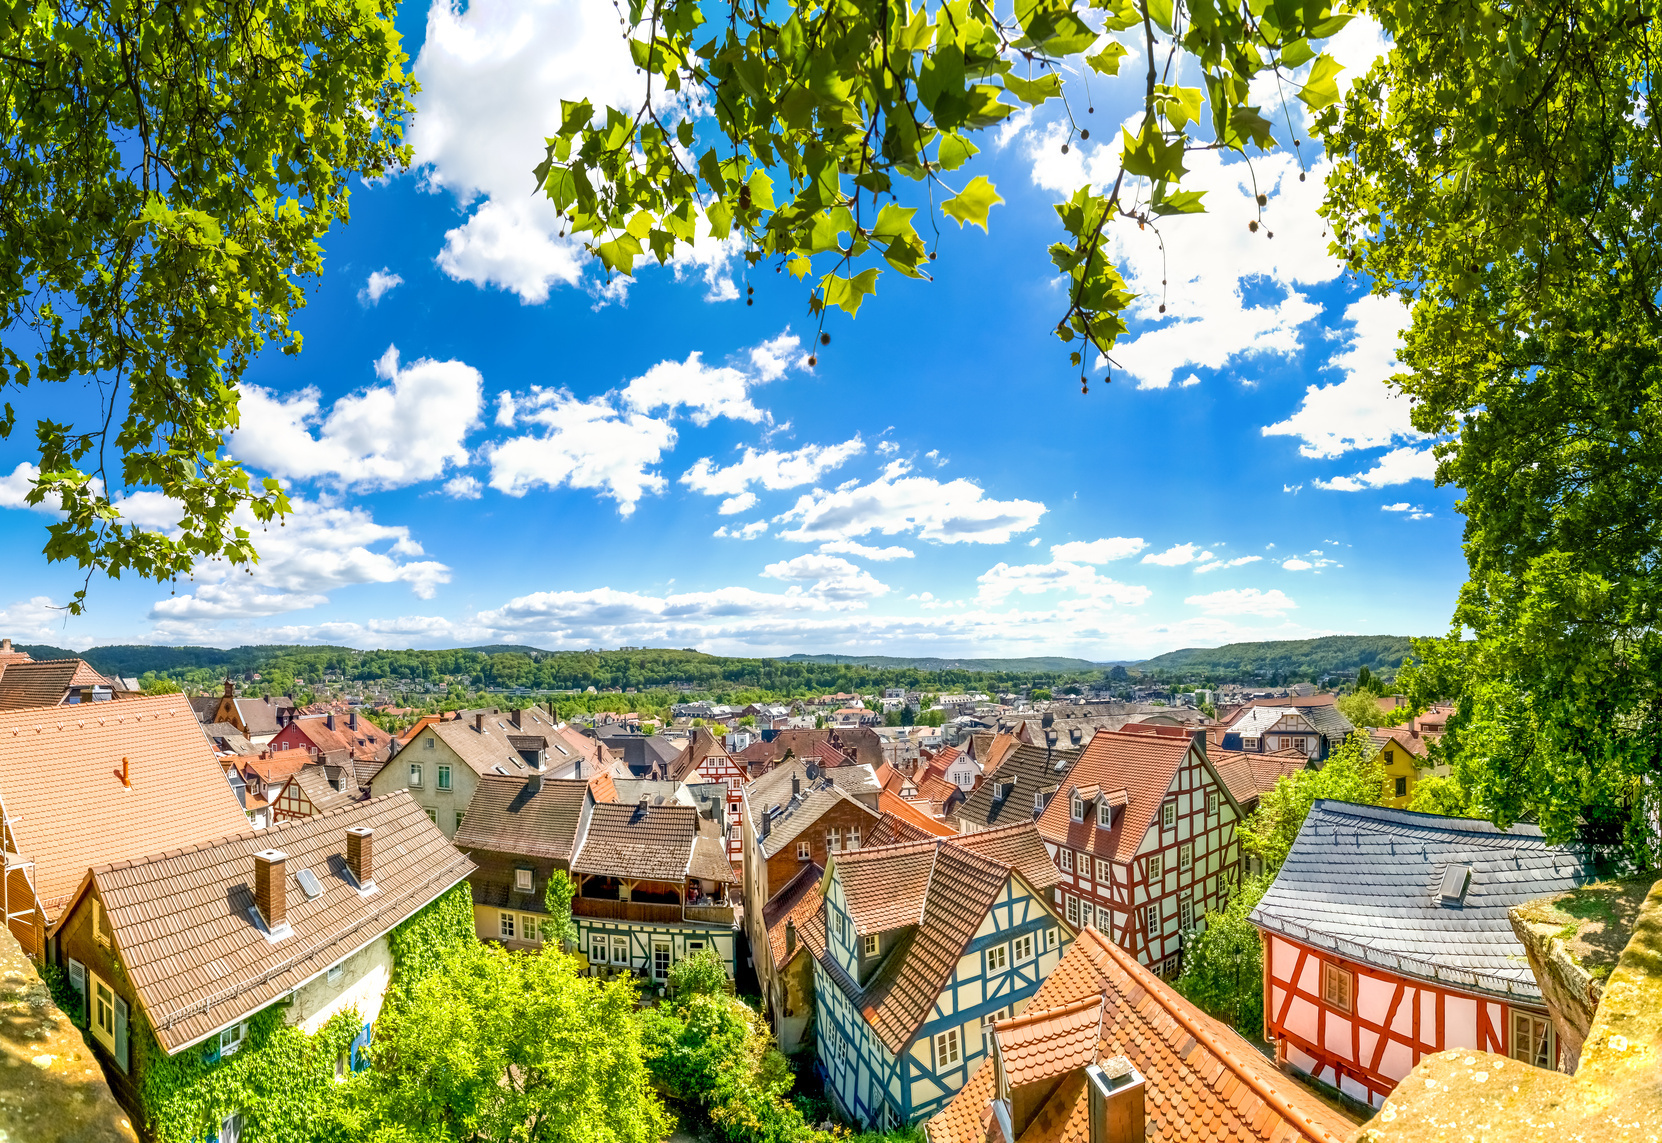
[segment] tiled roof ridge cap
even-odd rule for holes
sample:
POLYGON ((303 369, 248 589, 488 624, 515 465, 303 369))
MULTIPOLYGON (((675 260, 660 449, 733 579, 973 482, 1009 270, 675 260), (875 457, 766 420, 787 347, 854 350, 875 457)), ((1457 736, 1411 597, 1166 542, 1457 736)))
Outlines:
POLYGON ((1036 820, 1029 820, 1016 822, 1009 825, 1003 826, 968 834, 956 834, 944 839, 958 845, 973 839, 980 840, 995 838, 1008 833, 1014 833, 1033 828, 1037 825, 1036 820))
POLYGON ((1022 1013, 1006 1020, 997 1021, 994 1026, 996 1031, 1014 1031, 1047 1020, 1073 1015, 1083 1010, 1103 1004, 1105 999, 1101 993, 1088 995, 1072 1002, 1039 1010, 1030 1007, 1022 1013))
POLYGON ((1240 1080, 1312 1143, 1343 1143, 1311 1121, 1306 1113, 1296 1108, 1275 1088, 1267 1084, 1253 1071, 1245 1067, 1233 1051, 1217 1040, 1211 1032, 1183 1010, 1183 1002, 1131 956, 1098 933, 1095 937, 1111 958, 1158 1002, 1162 1008, 1192 1036, 1206 1047, 1240 1080))
MULTIPOLYGON (((181 694, 170 693, 162 695, 142 695, 108 702, 27 707, 21 707, 0 712, 0 725, 10 725, 13 721, 24 722, 31 718, 42 718, 42 712, 57 712, 59 718, 66 723, 72 720, 64 715, 76 713, 88 708, 97 711, 123 712, 122 716, 127 718, 126 712, 135 712, 140 706, 147 710, 153 707, 162 708, 174 705, 175 700, 184 703, 183 710, 192 711, 187 698, 181 694)), ((138 719, 141 714, 135 713, 130 716, 138 719)), ((87 721, 84 717, 73 721, 82 722, 87 721)))

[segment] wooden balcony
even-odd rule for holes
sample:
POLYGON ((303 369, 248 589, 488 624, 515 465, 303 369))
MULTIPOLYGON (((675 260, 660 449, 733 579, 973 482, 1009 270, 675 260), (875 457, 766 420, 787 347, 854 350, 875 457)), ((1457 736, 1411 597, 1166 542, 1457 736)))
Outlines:
POLYGON ((686 922, 732 926, 735 921, 734 908, 730 905, 688 905, 683 910, 686 922))

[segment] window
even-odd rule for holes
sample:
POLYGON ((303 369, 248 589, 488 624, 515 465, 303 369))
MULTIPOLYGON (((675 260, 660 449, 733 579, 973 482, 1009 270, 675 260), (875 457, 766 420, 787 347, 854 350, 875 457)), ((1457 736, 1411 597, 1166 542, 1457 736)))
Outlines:
POLYGON ((1080 852, 1077 859, 1077 868, 1082 876, 1088 878, 1090 874, 1091 866, 1091 859, 1088 853, 1080 852))
POLYGON ((801 840, 797 842, 796 853, 798 860, 803 861, 807 861, 811 860, 811 844, 805 840, 801 840))
POLYGON ((652 973, 654 978, 658 980, 666 980, 671 961, 671 945, 665 941, 654 941, 652 951, 652 973))
POLYGON ((857 826, 850 826, 848 830, 847 848, 850 850, 857 850, 860 845, 860 828, 857 826))
POLYGON ((436 824, 436 810, 432 808, 427 808, 425 812, 430 821, 436 824))
POLYGON ((1301 736, 1297 737, 1287 738, 1282 739, 1283 748, 1291 749, 1303 753, 1308 753, 1308 738, 1301 736))
POLYGON ((1016 961, 1020 962, 1032 959, 1035 954, 1035 943, 1033 934, 1026 934, 1016 938, 1014 945, 1014 954, 1016 961))
POLYGON ((1150 937, 1157 937, 1161 932, 1160 910, 1158 905, 1148 905, 1145 910, 1145 921, 1147 932, 1150 937))
POLYGON ((246 1038, 248 1025, 245 1021, 220 1031, 218 1038, 219 1053, 221 1057, 233 1054, 240 1048, 246 1038))
POLYGON ((1084 800, 1076 793, 1072 793, 1070 802, 1071 817, 1073 821, 1080 822, 1084 820, 1085 806, 1084 800))
POLYGON ((326 977, 328 983, 333 984, 338 983, 344 973, 344 968, 342 964, 337 964, 332 966, 327 970, 326 977))
POLYGON ((82 962, 69 957, 67 961, 70 987, 75 997, 75 1006, 74 1015, 81 1021, 87 1020, 87 1006, 88 1002, 87 985, 87 970, 82 962))
POLYGON ((1002 944, 990 947, 984 951, 984 971, 990 973, 1004 970, 1008 964, 1008 947, 1002 944))
POLYGON ((521 929, 522 939, 535 942, 540 942, 537 918, 532 915, 524 915, 521 920, 521 929))
POLYGON ((451 768, 447 765, 439 765, 437 768, 437 783, 436 788, 441 791, 447 791, 451 789, 451 768))
POLYGON ((499 920, 499 928, 500 936, 504 939, 513 939, 516 934, 516 923, 515 914, 507 912, 501 912, 499 920))
POLYGON ((1518 1010, 1511 1010, 1511 1058, 1550 1070, 1556 1068, 1555 1038, 1550 1020, 1542 1016, 1518 1010))
POLYGON ((589 959, 592 965, 601 965, 607 962, 607 938, 604 934, 596 933, 591 933, 590 942, 589 959))
POLYGON ((993 1026, 995 1022, 1005 1019, 1007 1015, 1007 1009, 1002 1009, 982 1015, 980 1022, 981 1026, 982 1048, 983 1053, 991 1051, 994 1031, 993 1026))
POLYGON ((1180 930, 1186 932, 1194 927, 1194 916, 1192 900, 1186 897, 1180 901, 1179 908, 1180 930))
POLYGON ((1219 796, 1217 790, 1209 790, 1206 795, 1206 812, 1208 816, 1214 816, 1218 813, 1219 801, 1219 796))
POLYGON ((1096 880, 1102 883, 1107 884, 1111 882, 1112 876, 1112 870, 1109 862, 1101 859, 1097 859, 1095 865, 1096 880))
POLYGON ((1164 873, 1162 855, 1158 854, 1152 854, 1147 859, 1147 879, 1151 882, 1159 881, 1164 873))
POLYGON ((935 1066, 937 1070, 957 1064, 960 1057, 958 1030, 954 1028, 935 1036, 935 1066))
POLYGON ((1109 907, 1099 905, 1096 910, 1097 920, 1096 924, 1099 931, 1105 935, 1111 935, 1113 931, 1112 926, 1112 915, 1109 907))
POLYGON ((462 827, 464 819, 464 811, 458 809, 455 813, 455 828, 458 832, 462 827))
POLYGON ((1259 740, 1256 736, 1243 737, 1243 750, 1256 751, 1259 747, 1259 740))
POLYGON ((1192 843, 1186 843, 1179 847, 1179 867, 1180 871, 1186 871, 1190 869, 1192 865, 1192 843))
POLYGON ((1045 801, 1043 791, 1036 791, 1034 797, 1034 811, 1043 811, 1045 807, 1045 801))
POLYGON ((1162 806, 1162 828, 1174 828, 1176 819, 1176 803, 1173 801, 1167 801, 1162 806))
POLYGON ((1165 958, 1161 964, 1159 970, 1159 974, 1164 978, 1174 978, 1178 974, 1179 964, 1179 957, 1174 955, 1165 958))
POLYGON ((863 951, 865 956, 870 957, 874 957, 878 955, 880 947, 880 938, 878 934, 869 934, 864 937, 863 944, 863 951))
POLYGON ((425 748, 430 750, 435 748, 436 744, 436 740, 431 736, 427 736, 424 740, 425 748))
POLYGON ((1060 868, 1065 872, 1071 872, 1073 869, 1073 851, 1066 849, 1061 849, 1059 853, 1060 868))
POLYGON ((1395 792, 1394 796, 1399 798, 1406 797, 1408 792, 1408 779, 1405 777, 1395 777, 1395 792))
POLYGON ((624 935, 612 935, 611 940, 611 962, 616 965, 627 965, 630 959, 629 954, 629 938, 624 935))
POLYGON ((534 871, 529 868, 515 868, 515 891, 529 893, 534 891, 534 871))
POLYGON ((1353 975, 1336 964, 1323 963, 1323 999, 1329 1006, 1349 1013, 1352 1009, 1353 975))
POLYGON ((841 846, 841 829, 838 827, 829 829, 826 836, 828 852, 836 852, 840 850, 841 846))
POLYGON ((1099 828, 1110 829, 1112 822, 1112 808, 1107 798, 1103 797, 1098 799, 1097 808, 1097 823, 1099 828))
POLYGON ((421 788, 423 784, 423 777, 421 764, 412 763, 409 767, 408 785, 413 788, 421 788))
POLYGON ((1079 899, 1071 895, 1066 895, 1066 916, 1069 924, 1076 927, 1080 924, 1079 905, 1079 899))
POLYGON ((92 1018, 95 1037, 109 1049, 114 1051, 114 993, 110 986, 94 974, 93 1005, 92 1018))

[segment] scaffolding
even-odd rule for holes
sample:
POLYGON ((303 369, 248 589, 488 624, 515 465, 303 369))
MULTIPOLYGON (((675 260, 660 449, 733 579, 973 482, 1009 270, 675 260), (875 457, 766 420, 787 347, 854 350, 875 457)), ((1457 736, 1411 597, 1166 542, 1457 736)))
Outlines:
POLYGON ((0 911, 4 912, 6 927, 28 954, 40 960, 45 961, 44 928, 34 877, 35 862, 18 854, 13 825, 15 820, 6 809, 4 799, 0 797, 0 844, 0 911), (14 909, 13 873, 21 873, 27 888, 26 907, 14 909), (27 936, 19 933, 14 926, 18 918, 27 918, 27 936))

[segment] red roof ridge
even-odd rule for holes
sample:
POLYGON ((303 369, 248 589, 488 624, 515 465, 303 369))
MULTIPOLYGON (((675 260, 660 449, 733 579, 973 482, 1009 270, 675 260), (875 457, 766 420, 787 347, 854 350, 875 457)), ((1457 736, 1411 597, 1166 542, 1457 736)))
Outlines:
POLYGON ((1123 970, 1133 977, 1157 1003, 1193 1037, 1202 1044, 1270 1107, 1312 1143, 1343 1143, 1334 1136, 1313 1122, 1305 1112, 1297 1108, 1274 1087, 1268 1084, 1254 1071, 1244 1066, 1233 1050, 1221 1042, 1188 1011, 1186 1003, 1128 953, 1102 936, 1093 926, 1081 932, 1080 939, 1089 934, 1123 970))
POLYGON ((1002 1031, 1011 1031, 1049 1020, 1075 1014, 1086 1009, 1098 1006, 1103 1003, 1103 996, 1099 993, 1088 995, 1077 1000, 1061 1005, 1038 1010, 1030 1007, 1018 1016, 995 1022, 995 1029, 1002 1031))

